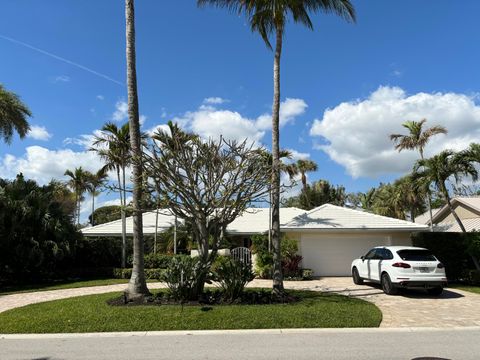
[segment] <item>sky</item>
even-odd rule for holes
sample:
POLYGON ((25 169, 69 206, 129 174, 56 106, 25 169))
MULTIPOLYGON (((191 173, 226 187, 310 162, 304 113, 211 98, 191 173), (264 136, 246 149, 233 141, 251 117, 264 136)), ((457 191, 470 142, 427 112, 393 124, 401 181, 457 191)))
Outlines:
MULTIPOLYGON (((478 41, 480 1, 466 0, 460 4, 449 0, 373 0, 367 1, 353 0, 358 20, 354 25, 332 15, 320 14, 312 16, 314 32, 290 21, 286 28, 281 67, 281 147, 292 151, 295 159, 307 158, 317 162, 319 170, 308 175, 309 182, 324 178, 335 184, 344 185, 348 192, 364 191, 407 173, 418 156, 413 152, 397 153, 387 135, 405 132, 401 125, 405 121, 427 118, 427 125, 444 125, 450 132, 446 135, 439 135, 427 146, 426 155, 430 156, 446 148, 462 150, 472 142, 480 142, 480 41, 478 41)), ((113 121, 120 126, 127 121, 124 2, 117 0, 87 1, 67 0, 0 0, 0 82, 9 90, 17 93, 32 111, 31 130, 26 139, 15 138, 11 145, 0 142, 0 177, 12 178, 19 172, 43 184, 54 178, 64 180, 64 170, 81 166, 91 171, 97 171, 103 164, 89 148, 93 137, 106 122, 113 121)), ((268 148, 271 142, 270 120, 273 86, 273 54, 265 45, 259 35, 251 32, 244 17, 214 8, 197 8, 195 0, 166 1, 145 0, 136 2, 138 92, 144 131, 152 131, 172 120, 204 137, 248 138, 268 148)), ((100 205, 114 203, 115 194, 102 194, 100 205)), ((84 205, 84 217, 90 207, 87 200, 84 205)))

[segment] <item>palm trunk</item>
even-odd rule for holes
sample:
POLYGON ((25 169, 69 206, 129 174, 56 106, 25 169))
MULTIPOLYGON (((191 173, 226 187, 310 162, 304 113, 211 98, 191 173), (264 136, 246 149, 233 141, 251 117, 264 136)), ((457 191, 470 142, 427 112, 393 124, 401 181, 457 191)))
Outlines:
POLYGON ((125 167, 126 166, 122 165, 122 180, 120 183, 120 176, 119 178, 119 182, 121 198, 123 197, 123 200, 121 200, 121 209, 122 231, 122 268, 126 268, 126 212, 126 208, 125 175, 125 167))
POLYGON ((283 296, 284 292, 282 268, 281 249, 280 218, 280 186, 279 131, 280 92, 280 63, 282 47, 282 41, 283 29, 277 26, 276 33, 276 46, 274 60, 274 90, 272 112, 272 201, 272 236, 273 258, 273 293, 279 296, 283 296))
POLYGON ((124 268, 126 267, 126 226, 124 212, 124 202, 121 187, 120 167, 118 165, 116 168, 117 173, 117 177, 119 189, 121 213, 122 227, 122 242, 121 263, 121 267, 124 268))
POLYGON ((157 245, 158 229, 158 225, 159 213, 158 204, 157 206, 156 213, 155 226, 154 243, 154 252, 156 255, 157 251, 157 245))
POLYGON ((130 139, 132 155, 133 180, 133 263, 132 274, 127 289, 126 294, 129 299, 141 297, 150 293, 146 285, 144 269, 144 249, 143 228, 142 213, 140 203, 142 196, 142 181, 141 146, 139 116, 136 71, 135 36, 134 0, 126 0, 126 51, 127 73, 128 101, 128 109, 130 133, 130 139))
POLYGON ((93 191, 92 196, 92 209, 91 222, 92 226, 95 226, 94 220, 95 202, 95 194, 93 191))
MULTIPOLYGON (((434 232, 433 215, 431 205, 431 195, 429 187, 427 190, 427 205, 429 213, 430 221, 430 231, 433 232, 434 232)), ((420 156, 422 161, 424 160, 424 156, 423 151, 421 148, 419 151, 420 152, 420 156)))

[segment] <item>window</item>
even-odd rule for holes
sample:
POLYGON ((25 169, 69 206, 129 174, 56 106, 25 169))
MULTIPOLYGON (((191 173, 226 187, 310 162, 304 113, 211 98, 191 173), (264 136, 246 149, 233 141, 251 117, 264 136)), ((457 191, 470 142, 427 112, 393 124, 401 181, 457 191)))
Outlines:
POLYGON ((381 249, 379 249, 380 251, 382 261, 383 260, 391 260, 393 259, 393 255, 391 251, 385 248, 381 249))
POLYGON ((401 250, 396 252, 404 261, 436 261, 436 259, 430 251, 426 250, 401 250))

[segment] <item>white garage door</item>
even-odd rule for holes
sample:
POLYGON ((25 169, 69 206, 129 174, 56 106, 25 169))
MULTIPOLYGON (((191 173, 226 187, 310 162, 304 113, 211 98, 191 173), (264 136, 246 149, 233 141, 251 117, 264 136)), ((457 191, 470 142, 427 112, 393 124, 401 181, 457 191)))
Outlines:
POLYGON ((383 245, 387 245, 387 237, 374 235, 370 236, 360 235, 356 237, 333 236, 323 235, 305 235, 301 236, 301 254, 303 257, 302 264, 303 268, 311 268, 314 272, 315 276, 350 276, 350 267, 352 260, 366 254, 367 251, 373 247, 383 245))

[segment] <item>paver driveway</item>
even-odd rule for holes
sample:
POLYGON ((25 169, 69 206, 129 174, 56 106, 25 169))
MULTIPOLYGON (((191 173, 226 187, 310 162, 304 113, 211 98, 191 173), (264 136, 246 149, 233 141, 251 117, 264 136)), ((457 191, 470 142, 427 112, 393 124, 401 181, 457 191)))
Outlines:
MULTIPOLYGON (((455 327, 480 326, 480 295, 453 289, 446 290, 442 296, 438 297, 429 296, 419 291, 409 291, 397 296, 386 296, 378 286, 360 285, 353 285, 351 278, 343 277, 330 277, 309 281, 285 281, 285 288, 290 289, 296 289, 332 292, 363 299, 375 303, 381 310, 383 314, 383 320, 380 327, 455 327)), ((40 302, 79 296, 104 293, 125 290, 126 284, 113 285, 45 291, 0 296, 0 312, 18 307, 40 302)), ((250 283, 248 287, 271 287, 271 280, 261 280, 257 279, 250 283)), ((162 288, 165 284, 157 283, 148 283, 150 289, 162 288)))
MULTIPOLYGON (((440 297, 430 296, 420 290, 406 290, 395 296, 386 296, 378 285, 354 285, 350 277, 329 277, 306 282, 285 282, 285 287, 293 289, 304 289, 338 293, 349 296, 356 297, 372 302, 380 308, 383 314, 383 318, 380 327, 457 327, 480 326, 480 295, 455 289, 446 289, 440 297)), ((271 281, 255 280, 250 286, 270 286, 271 281)))

